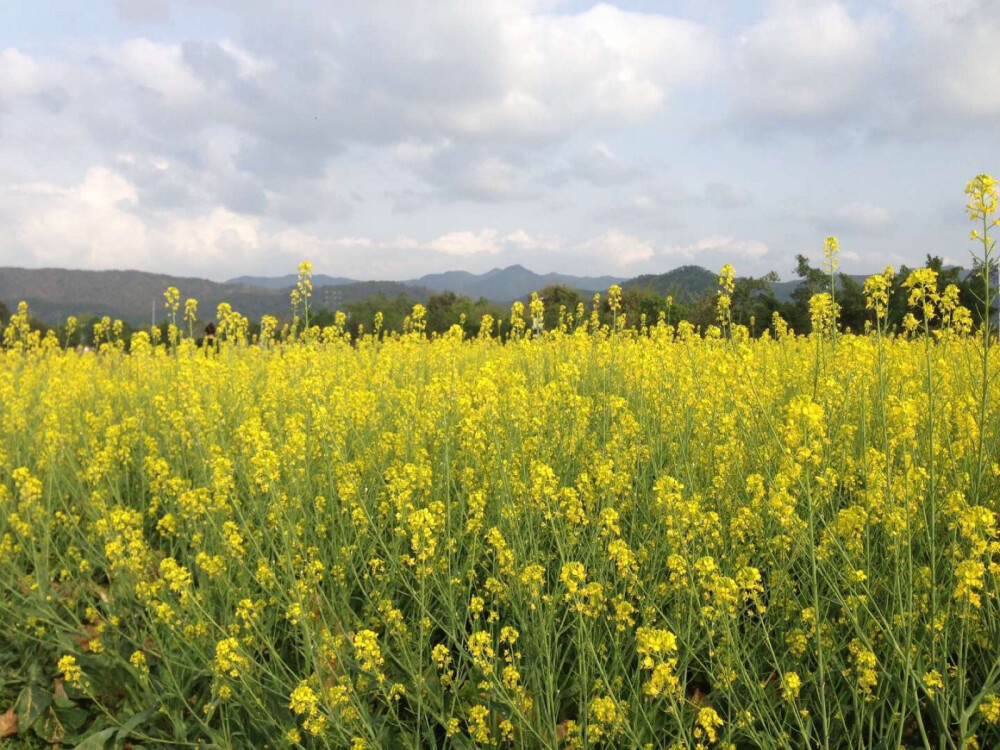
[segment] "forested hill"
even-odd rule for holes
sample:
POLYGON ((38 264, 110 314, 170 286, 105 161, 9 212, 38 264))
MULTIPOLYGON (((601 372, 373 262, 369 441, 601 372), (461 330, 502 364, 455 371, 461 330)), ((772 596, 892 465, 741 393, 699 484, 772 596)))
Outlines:
MULTIPOLYGON (((223 282, 134 271, 92 271, 57 269, 31 269, 0 267, 0 318, 5 307, 13 311, 19 301, 27 301, 34 318, 56 325, 69 316, 107 316, 119 318, 132 325, 148 324, 154 316, 159 323, 165 317, 163 293, 170 285, 179 288, 182 302, 190 297, 197 300, 200 320, 214 319, 219 302, 227 302, 253 322, 266 313, 288 319, 290 312, 289 293, 297 279, 293 276, 273 277, 243 276, 223 282)), ((403 311, 417 302, 427 304, 436 294, 469 299, 464 304, 501 313, 516 299, 526 300, 531 292, 556 289, 573 290, 585 300, 596 291, 604 294, 613 283, 644 299, 672 297, 674 306, 711 308, 718 280, 717 274, 697 265, 687 265, 659 274, 644 275, 625 280, 609 276, 593 277, 535 273, 519 265, 478 274, 456 271, 429 275, 407 281, 362 281, 319 275, 314 277, 313 309, 346 310, 351 304, 366 301, 365 306, 388 305, 403 311)), ((815 292, 817 270, 805 266, 802 278, 778 282, 774 276, 745 280, 756 290, 751 297, 759 302, 762 291, 771 290, 775 305, 793 304, 793 293, 810 277, 807 289, 815 292)), ((837 286, 852 285, 857 289, 845 288, 845 293, 858 293, 864 276, 840 276, 837 286)), ((947 275, 958 277, 959 270, 950 270, 947 275)), ((759 315, 769 312, 762 309, 754 312, 759 315)))
MULTIPOLYGON (((518 264, 502 268, 496 268, 481 274, 464 271, 450 271, 425 275, 418 278, 398 282, 407 287, 424 288, 438 293, 450 292, 476 299, 484 298, 496 303, 507 303, 549 286, 565 286, 583 292, 605 292, 611 285, 625 283, 625 278, 610 276, 589 277, 555 273, 539 274, 518 264)), ((294 274, 276 277, 242 276, 231 279, 225 283, 245 284, 270 289, 288 289, 296 283, 294 274)), ((317 274, 312 279, 314 287, 344 287, 358 282, 351 279, 317 274)))
POLYGON ((717 275, 697 265, 685 265, 662 274, 654 275, 642 275, 634 278, 624 283, 622 288, 641 290, 664 296, 672 296, 675 301, 682 303, 690 302, 699 297, 704 293, 715 288, 717 284, 717 275))
MULTIPOLYGON (((178 287, 182 301, 192 297, 198 301, 200 318, 213 319, 218 303, 227 302, 253 321, 265 314, 288 316, 290 308, 288 288, 269 289, 241 284, 221 283, 203 279, 133 271, 94 271, 55 269, 30 269, 3 267, 0 271, 0 300, 13 311, 19 301, 27 301, 33 317, 52 323, 63 321, 67 316, 106 315, 132 324, 149 323, 155 313, 158 322, 164 318, 163 293, 170 286, 178 287)), ((337 289, 336 295, 317 295, 317 302, 343 303, 364 299, 377 294, 393 296, 403 293, 416 301, 427 301, 430 290, 404 286, 396 282, 357 282, 337 289)))

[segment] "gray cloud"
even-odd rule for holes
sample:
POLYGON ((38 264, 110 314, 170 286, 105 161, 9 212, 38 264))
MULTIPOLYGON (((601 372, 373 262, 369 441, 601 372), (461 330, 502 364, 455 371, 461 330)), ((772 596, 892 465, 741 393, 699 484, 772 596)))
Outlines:
MULTIPOLYGON (((600 264, 600 254, 578 251, 589 240, 642 264, 664 259, 645 248, 672 247, 687 253, 732 251, 761 262, 793 253, 798 232, 842 231, 878 239, 904 209, 889 176, 925 160, 930 220, 917 218, 913 234, 942 242, 938 208, 946 199, 933 172, 948 169, 949 190, 960 190, 956 161, 941 143, 967 144, 1000 114, 999 5, 991 0, 883 0, 877 1, 783 0, 744 5, 683 3, 688 19, 600 4, 580 11, 545 0, 314 2, 112 0, 130 32, 126 36, 20 45, 0 51, 0 188, 19 209, 5 209, 0 263, 23 259, 114 265, 146 257, 191 271, 233 258, 263 264, 311 250, 336 260, 345 248, 326 238, 419 235, 421 248, 377 246, 398 264, 437 263, 433 238, 508 236, 561 237, 560 254, 545 242, 523 257, 569 259, 600 264), (863 152, 875 158, 854 176, 829 157, 863 152), (808 189, 811 205, 793 217, 779 207, 808 189), (766 235, 747 207, 779 220, 766 235), (211 32, 199 25, 202 12, 212 14, 211 32), (677 227, 691 228, 685 241, 674 241, 677 227)), ((504 240, 499 256, 516 259, 526 246, 504 240)))
POLYGON ((820 211, 789 211, 778 215, 780 221, 800 222, 809 226, 817 238, 833 235, 869 236, 882 234, 890 229, 895 219, 893 212, 885 206, 866 201, 859 200, 820 211))
POLYGON ((629 184, 649 175, 650 171, 649 167, 621 157, 610 147, 602 142, 595 142, 588 148, 579 152, 570 160, 568 165, 554 175, 555 179, 578 179, 583 180, 597 187, 616 187, 629 184))
POLYGON ((721 182, 713 182, 706 186, 704 193, 704 200, 713 207, 721 210, 741 208, 750 205, 754 200, 754 196, 751 191, 743 187, 729 183, 721 182))
POLYGON ((170 0, 114 0, 115 9, 123 19, 130 22, 161 23, 170 19, 170 0))

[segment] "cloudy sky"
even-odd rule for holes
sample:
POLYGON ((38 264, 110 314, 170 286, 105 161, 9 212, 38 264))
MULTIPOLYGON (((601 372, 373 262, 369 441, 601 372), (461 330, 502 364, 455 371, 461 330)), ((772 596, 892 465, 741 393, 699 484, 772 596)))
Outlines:
POLYGON ((138 269, 222 279, 242 273, 291 273, 300 259, 312 259, 317 273, 397 280, 448 269, 485 270, 518 262, 534 270, 630 276, 696 263, 713 269, 730 260, 742 275, 775 271, 789 279, 797 252, 819 259, 826 234, 840 236, 846 269, 864 274, 890 264, 919 264, 928 252, 967 263, 969 247, 962 189, 975 173, 1000 171, 1000 3, 995 0, 635 0, 596 4, 579 0, 288 0, 4 0, 0 9, 0 265, 138 269))

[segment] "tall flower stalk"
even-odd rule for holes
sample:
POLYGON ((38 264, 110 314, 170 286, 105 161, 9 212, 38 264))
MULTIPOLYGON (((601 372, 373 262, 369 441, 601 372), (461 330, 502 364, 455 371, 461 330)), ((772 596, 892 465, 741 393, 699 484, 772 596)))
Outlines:
POLYGON ((979 253, 972 254, 982 270, 983 288, 980 336, 982 349, 980 355, 980 382, 977 411, 979 434, 976 468, 973 489, 975 499, 979 501, 986 467, 985 452, 990 380, 990 352, 993 334, 991 319, 996 292, 991 283, 991 276, 995 263, 995 240, 990 233, 991 229, 1000 225, 1000 220, 997 216, 998 201, 997 180, 986 174, 979 174, 968 183, 965 192, 968 197, 967 209, 969 216, 975 227, 971 232, 971 241, 979 243, 979 253))

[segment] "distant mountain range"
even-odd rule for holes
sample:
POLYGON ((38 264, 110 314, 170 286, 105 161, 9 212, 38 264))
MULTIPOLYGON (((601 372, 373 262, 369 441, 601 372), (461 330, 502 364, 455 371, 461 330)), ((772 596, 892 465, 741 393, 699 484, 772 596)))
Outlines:
MULTIPOLYGON (((112 316, 136 324, 163 320, 165 315, 163 293, 170 286, 177 287, 181 295, 181 317, 185 298, 195 298, 198 302, 200 318, 213 319, 219 303, 226 302, 254 321, 264 314, 288 315, 290 310, 288 288, 266 288, 244 284, 220 283, 198 278, 188 278, 134 271, 94 271, 55 269, 28 269, 0 267, 0 299, 13 311, 19 301, 26 301, 33 316, 48 322, 60 322, 70 315, 112 316)), ((357 282, 340 288, 328 302, 339 304, 363 299, 378 294, 393 296, 404 294, 416 301, 426 302, 432 292, 425 288, 403 285, 396 282, 357 282)), ((317 294, 317 303, 326 301, 317 294)))
MULTIPOLYGON (((608 276, 594 277, 581 277, 557 273, 539 274, 531 271, 520 265, 513 265, 505 268, 495 268, 482 274, 475 274, 464 271, 452 271, 428 275, 398 283, 406 287, 419 287, 438 292, 449 291, 476 299, 482 298, 501 303, 510 302, 550 285, 565 285, 583 292, 604 292, 612 285, 626 282, 624 278, 608 276)), ((274 277, 239 276, 224 283, 268 289, 288 289, 296 284, 297 278, 294 274, 274 277)), ((312 277, 313 287, 347 287, 360 282, 352 279, 317 274, 312 277)))
MULTIPOLYGON (((12 311, 20 300, 28 302, 33 315, 47 322, 60 322, 70 315, 108 315, 135 324, 164 320, 163 291, 170 286, 178 287, 182 299, 197 298, 201 319, 212 319, 219 303, 226 302, 254 321, 264 314, 289 315, 289 292, 297 280, 294 275, 271 277, 241 276, 222 283, 196 278, 178 277, 134 271, 91 271, 56 269, 31 269, 0 267, 0 298, 12 311)), ((552 285, 565 285, 584 293, 605 292, 612 284, 673 296, 678 303, 688 303, 716 287, 718 275, 699 266, 686 265, 658 275, 645 275, 629 279, 609 276, 591 277, 551 273, 537 274, 517 264, 480 274, 458 271, 432 274, 408 281, 363 281, 323 275, 313 276, 315 307, 333 308, 379 294, 391 297, 404 295, 415 302, 426 302, 432 294, 447 291, 504 305, 552 285)), ((779 300, 788 301, 800 280, 772 283, 772 289, 779 300)))

